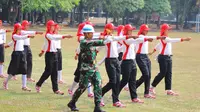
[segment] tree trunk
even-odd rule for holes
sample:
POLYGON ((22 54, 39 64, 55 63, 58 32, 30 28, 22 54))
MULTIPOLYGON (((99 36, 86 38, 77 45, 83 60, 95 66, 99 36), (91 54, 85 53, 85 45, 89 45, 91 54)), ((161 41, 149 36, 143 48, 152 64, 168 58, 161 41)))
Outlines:
POLYGON ((116 24, 116 17, 114 17, 113 20, 113 24, 117 25, 116 24))
POLYGON ((106 11, 106 20, 105 24, 109 23, 108 22, 108 11, 106 11))
POLYGON ((145 24, 148 24, 148 15, 149 14, 145 13, 145 24))
MULTIPOLYGON (((19 7, 19 6, 14 7, 16 8, 16 12, 13 16, 12 26, 15 22, 18 14, 19 9, 18 11, 19 7)), ((15 5, 16 5, 16 4, 15 3, 15 5)))
POLYGON ((9 13, 8 9, 9 11, 8 6, 3 6, 2 9, 2 19, 3 21, 7 21, 8 23, 8 11, 9 13))
POLYGON ((29 11, 28 16, 28 21, 33 21, 31 19, 31 15, 29 11))
POLYGON ((79 10, 79 23, 82 23, 83 21, 83 1, 82 0, 80 1, 79 10))
POLYGON ((20 17, 21 11, 20 9, 22 8, 20 6, 18 9, 18 12, 16 20, 17 22, 21 22, 21 17, 20 19, 21 15, 20 17))
POLYGON ((73 24, 73 18, 74 14, 73 16, 73 11, 72 9, 70 16, 71 14, 70 19, 70 25, 72 28, 73 24))
POLYGON ((26 12, 23 12, 23 20, 24 20, 28 19, 26 17, 26 12))
POLYGON ((34 11, 33 12, 34 24, 36 24, 37 20, 37 13, 38 12, 34 11))
POLYGON ((125 25, 125 16, 123 16, 122 19, 122 24, 125 25))
POLYGON ((52 16, 52 20, 55 21, 55 20, 56 16, 55 18, 56 14, 55 9, 53 8, 51 8, 52 16))
POLYGON ((124 23, 128 24, 129 22, 129 12, 126 8, 125 14, 126 18, 126 22, 124 23))
POLYGON ((119 17, 117 17, 116 20, 116 24, 118 27, 119 23, 119 17))
POLYGON ((176 0, 176 30, 179 30, 179 18, 180 10, 180 6, 181 0, 176 0))
POLYGON ((7 21, 8 24, 9 22, 10 8, 11 8, 12 0, 8 0, 7 3, 3 4, 2 5, 2 19, 3 21, 7 21))
POLYGON ((87 18, 85 18, 89 20, 90 14, 90 9, 88 7, 87 12, 87 18))
POLYGON ((102 17, 101 11, 102 11, 101 7, 103 6, 101 5, 99 5, 97 9, 97 17, 102 17))
POLYGON ((33 25, 35 22, 34 15, 34 11, 31 11, 31 19, 33 25))
POLYGON ((183 28, 186 29, 188 29, 189 28, 188 23, 188 17, 186 17, 185 20, 183 28))
POLYGON ((127 14, 126 20, 126 24, 129 24, 129 16, 127 14))
POLYGON ((177 10, 176 15, 176 30, 180 29, 179 28, 178 24, 179 26, 179 12, 177 10))
POLYGON ((43 12, 45 21, 44 24, 46 24, 47 20, 47 12, 43 12))
POLYGON ((159 30, 161 21, 160 18, 160 13, 158 19, 157 23, 157 27, 159 30))

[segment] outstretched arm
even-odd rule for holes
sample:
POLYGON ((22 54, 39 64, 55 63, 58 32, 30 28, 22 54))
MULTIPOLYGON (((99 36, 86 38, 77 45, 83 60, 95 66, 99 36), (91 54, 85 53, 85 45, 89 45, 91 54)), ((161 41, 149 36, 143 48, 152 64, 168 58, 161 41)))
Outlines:
POLYGON ((150 41, 152 39, 150 38, 142 38, 132 39, 133 38, 126 40, 126 43, 129 44, 135 44, 142 43, 146 41, 150 41))
POLYGON ((191 39, 191 37, 183 38, 169 38, 169 37, 165 39, 164 42, 169 43, 173 43, 186 41, 190 41, 191 39))
POLYGON ((151 55, 155 53, 156 51, 161 49, 162 45, 161 43, 158 43, 154 48, 152 52, 149 53, 149 55, 151 55))
POLYGON ((33 38, 35 36, 23 35, 18 35, 14 34, 13 37, 14 40, 23 40, 29 38, 33 38))

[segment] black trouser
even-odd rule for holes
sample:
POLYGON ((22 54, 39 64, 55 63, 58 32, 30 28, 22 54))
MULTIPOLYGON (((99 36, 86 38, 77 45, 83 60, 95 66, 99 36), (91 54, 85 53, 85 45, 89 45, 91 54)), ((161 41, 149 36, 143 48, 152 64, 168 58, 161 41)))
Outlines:
POLYGON ((121 92, 121 91, 126 84, 128 83, 129 85, 129 90, 131 98, 132 99, 137 98, 136 87, 136 81, 137 69, 136 65, 135 60, 123 60, 121 65, 122 75, 122 79, 120 83, 120 88, 119 92, 121 92))
POLYGON ((4 44, 0 44, 0 63, 3 63, 4 61, 4 56, 5 58, 4 51, 4 44))
POLYGON ((80 79, 80 74, 81 74, 80 70, 81 66, 81 58, 82 57, 78 56, 78 60, 77 67, 74 73, 74 77, 75 75, 74 80, 74 81, 78 83, 80 79))
POLYGON ((62 70, 62 54, 61 49, 57 49, 58 57, 58 71, 62 70))
POLYGON ((138 65, 140 70, 142 74, 142 76, 136 81, 136 85, 137 89, 144 81, 145 86, 144 84, 145 89, 144 94, 149 94, 150 83, 151 75, 151 62, 147 55, 145 54, 136 54, 136 59, 137 65, 138 65))
POLYGON ((158 58, 159 66, 160 70, 160 74, 159 72, 158 74, 154 79, 152 85, 154 87, 156 87, 163 78, 165 77, 165 90, 171 90, 172 80, 172 60, 171 56, 165 55, 159 55, 158 58))
POLYGON ((118 58, 119 61, 122 61, 123 53, 124 52, 120 52, 118 58))
POLYGON ((119 62, 117 58, 106 58, 105 61, 105 65, 107 73, 109 78, 109 82, 102 88, 102 95, 103 97, 105 93, 107 93, 111 88, 112 90, 112 95, 113 103, 115 103, 119 101, 118 96, 119 92, 120 80, 120 67, 119 62))
POLYGON ((52 87, 52 88, 54 92, 58 90, 57 75, 58 65, 57 61, 58 63, 57 57, 57 53, 51 52, 46 52, 45 57, 45 70, 38 82, 35 84, 40 87, 41 87, 44 81, 51 75, 52 87))
POLYGON ((27 78, 31 78, 32 72, 32 53, 30 47, 31 46, 24 46, 24 50, 27 63, 27 78))

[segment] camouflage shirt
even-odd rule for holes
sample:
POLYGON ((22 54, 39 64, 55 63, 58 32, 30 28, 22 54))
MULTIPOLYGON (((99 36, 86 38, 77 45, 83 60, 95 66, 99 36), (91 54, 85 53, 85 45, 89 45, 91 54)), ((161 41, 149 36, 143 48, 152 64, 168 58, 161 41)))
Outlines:
POLYGON ((103 46, 105 45, 103 40, 91 40, 83 39, 85 40, 81 40, 80 45, 80 58, 82 63, 81 64, 81 70, 88 71, 86 70, 96 69, 95 64, 95 60, 97 55, 96 48, 98 46, 103 46))

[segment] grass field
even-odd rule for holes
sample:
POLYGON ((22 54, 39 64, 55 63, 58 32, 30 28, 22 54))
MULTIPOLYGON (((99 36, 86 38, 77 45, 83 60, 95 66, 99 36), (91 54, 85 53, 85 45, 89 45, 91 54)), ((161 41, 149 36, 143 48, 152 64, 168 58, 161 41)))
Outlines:
MULTIPOLYGON (((121 109, 112 107, 111 92, 107 93, 104 99, 106 104, 106 106, 102 108, 108 112, 118 112, 122 111, 127 112, 200 112, 200 85, 200 55, 199 51, 200 47, 200 38, 199 34, 195 33, 177 32, 172 32, 169 37, 179 37, 192 36, 192 42, 177 43, 173 45, 173 90, 179 92, 180 96, 176 97, 166 96, 164 89, 164 85, 163 81, 159 84, 156 90, 157 94, 156 100, 151 100, 143 98, 144 87, 142 85, 138 90, 139 98, 144 99, 145 103, 143 104, 132 104, 130 98, 129 93, 125 91, 121 91, 120 100, 128 107, 121 109)), ((60 96, 53 94, 51 87, 51 82, 49 79, 42 87, 42 93, 36 93, 35 88, 35 83, 28 83, 28 86, 33 89, 31 93, 21 91, 21 76, 18 76, 18 80, 16 81, 11 80, 9 83, 9 89, 10 90, 6 91, 0 88, 0 112, 69 112, 67 105, 71 97, 67 94, 67 90, 73 81, 74 76, 73 75, 77 63, 74 59, 74 52, 78 44, 75 37, 74 39, 67 39, 62 41, 63 65, 63 77, 66 83, 63 85, 59 85, 60 89, 65 92, 65 96, 60 96)), ((33 78, 38 80, 43 72, 44 68, 44 57, 40 58, 38 57, 38 53, 39 53, 43 44, 43 36, 38 36, 31 40, 31 46, 33 54, 33 78)), ((93 106, 94 108, 93 99, 88 98, 86 92, 85 92, 78 101, 77 105, 81 112, 93 112, 93 106)), ((152 78, 154 78, 158 71, 158 63, 154 59, 155 55, 151 56, 152 64, 152 78)), ((103 84, 105 84, 109 81, 103 65, 99 67, 103 80, 103 84)), ((12 48, 6 49, 5 74, 7 69, 10 59, 12 48)), ((61 30, 61 34, 67 33, 75 35, 76 30, 74 29, 61 30)), ((151 51, 157 42, 150 43, 150 49, 151 51)), ((98 55, 98 61, 104 56, 103 52, 98 55)), ((159 35, 159 32, 150 32, 149 35, 159 35)), ((140 77, 142 75, 138 69, 137 77, 140 77)), ((9 33, 7 36, 8 43, 11 38, 9 33)), ((41 30, 46 28, 35 28, 35 30, 41 30)), ((0 79, 0 86, 2 85, 3 79, 0 79)), ((99 29, 98 31, 103 31, 99 29)))

